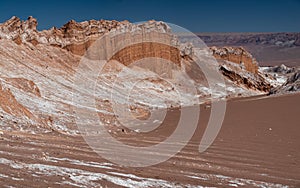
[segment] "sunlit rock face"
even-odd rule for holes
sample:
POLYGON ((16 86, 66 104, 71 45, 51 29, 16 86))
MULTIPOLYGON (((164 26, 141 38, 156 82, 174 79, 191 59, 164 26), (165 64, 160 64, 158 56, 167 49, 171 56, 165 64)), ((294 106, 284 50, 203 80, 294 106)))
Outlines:
POLYGON ((240 47, 215 47, 215 46, 210 48, 215 58, 229 61, 238 64, 242 67, 246 69, 248 71, 253 73, 257 73, 258 71, 258 64, 256 61, 249 52, 247 52, 244 48, 240 47))
POLYGON ((276 81, 270 74, 259 69, 257 63, 250 53, 241 47, 207 48, 209 54, 214 56, 218 62, 217 66, 211 68, 220 72, 224 77, 226 83, 216 83, 212 89, 208 86, 204 75, 195 64, 194 53, 199 53, 198 49, 189 44, 181 43, 172 35, 170 27, 165 22, 151 21, 140 24, 134 24, 124 21, 91 20, 82 22, 70 21, 60 28, 53 28, 42 31, 37 30, 37 20, 30 16, 25 22, 16 17, 13 17, 0 25, 0 102, 0 123, 3 128, 27 130, 37 132, 45 132, 58 131, 65 134, 77 134, 78 130, 75 124, 76 118, 74 111, 78 104, 75 99, 84 100, 88 97, 95 97, 95 105, 92 110, 97 111, 99 118, 104 125, 118 127, 119 125, 112 108, 111 93, 114 93, 114 102, 123 105, 128 105, 127 101, 129 86, 136 82, 134 89, 130 94, 134 102, 130 104, 130 110, 135 118, 145 119, 150 115, 148 108, 177 107, 181 105, 187 106, 212 101, 241 96, 249 96, 268 93, 276 81), (124 47, 107 59, 109 63, 103 68, 103 72, 97 79, 97 84, 95 88, 85 90, 81 87, 74 85, 74 77, 81 60, 89 48, 104 34, 116 35, 128 32, 137 33, 150 33, 155 30, 156 37, 162 36, 166 44, 159 42, 145 42, 134 44, 129 47, 124 47), (180 97, 172 85, 160 78, 157 74, 164 75, 171 79, 179 79, 182 71, 188 74, 194 81, 197 95, 186 92, 180 97), (170 67, 154 61, 144 69, 135 67, 133 62, 152 57, 162 59, 173 63, 177 71, 169 71, 170 67), (124 70, 126 76, 117 82, 115 82, 120 70, 124 70), (165 101, 167 105, 161 105, 156 101, 165 101))

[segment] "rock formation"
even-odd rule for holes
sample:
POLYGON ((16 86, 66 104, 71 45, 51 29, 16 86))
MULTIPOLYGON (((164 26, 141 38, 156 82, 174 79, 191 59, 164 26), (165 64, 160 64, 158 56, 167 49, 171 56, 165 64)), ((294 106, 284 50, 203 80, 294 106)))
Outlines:
MULTIPOLYGON (((37 31, 37 20, 30 16, 25 22, 16 17, 13 17, 0 25, 0 65, 1 69, 0 84, 0 114, 3 118, 3 127, 17 118, 21 123, 15 126, 35 125, 46 128, 47 131, 57 131, 67 134, 78 134, 75 123, 74 109, 77 104, 74 100, 74 92, 77 99, 83 101, 88 98, 95 97, 95 109, 104 125, 111 126, 119 126, 111 106, 111 97, 113 91, 117 103, 125 106, 129 88, 133 83, 137 83, 135 90, 130 93, 134 99, 135 105, 129 105, 134 116, 142 119, 149 116, 146 106, 150 104, 156 104, 160 101, 166 101, 168 107, 176 107, 182 105, 192 105, 203 101, 218 100, 230 97, 258 95, 268 93, 273 86, 269 82, 264 73, 259 70, 257 63, 250 53, 241 47, 212 47, 211 52, 219 62, 215 68, 221 72, 224 76, 226 84, 216 83, 216 87, 208 88, 205 77, 197 71, 193 58, 198 49, 189 44, 180 43, 171 33, 169 26, 163 22, 151 21, 141 24, 132 24, 127 21, 117 22, 119 21, 93 20, 78 23, 72 20, 60 28, 53 28, 42 31, 37 31), (136 34, 156 32, 156 35, 167 41, 170 46, 158 42, 136 44, 123 48, 108 59, 110 63, 104 70, 104 74, 99 76, 96 87, 86 89, 74 84, 76 70, 80 62, 81 57, 92 44, 101 36, 108 33, 114 36, 127 31, 136 34), (156 57, 171 61, 188 74, 196 77, 195 84, 198 95, 191 95, 187 92, 180 96, 171 85, 161 80, 151 71, 128 66, 133 62, 148 57, 156 57), (114 82, 118 75, 118 70, 125 70, 128 75, 118 82, 114 82), (137 80, 136 75, 144 75, 137 80), (97 97, 91 95, 96 91, 97 97), (114 64, 112 60, 119 61, 114 64), (217 94, 212 96, 212 92, 217 94)), ((164 74, 169 68, 153 63, 151 69, 164 74)), ((37 127, 29 126, 35 131, 41 131, 37 127)), ((88 82, 85 78, 83 74, 83 81, 88 82)), ((152 108, 162 108, 157 105, 152 108)))
POLYGON ((7 113, 16 117, 20 118, 24 117, 31 118, 33 117, 32 113, 30 113, 30 111, 18 102, 15 97, 12 93, 10 89, 5 87, 0 83, 0 106, 3 111, 7 113))
POLYGON ((88 47, 97 39, 101 36, 108 32, 112 32, 119 31, 119 32, 139 30, 143 29, 151 31, 155 29, 161 32, 168 32, 168 26, 162 22, 150 21, 144 24, 143 28, 139 28, 140 26, 131 24, 127 21, 123 21, 121 22, 113 20, 114 21, 102 20, 93 20, 81 22, 77 22, 72 20, 67 23, 60 28, 56 28, 54 27, 49 30, 37 31, 37 20, 30 16, 26 21, 22 21, 18 18, 14 16, 12 18, 0 25, 0 38, 6 39, 10 39, 14 41, 18 44, 25 43, 23 42, 30 43, 34 45, 40 44, 44 44, 61 47, 61 48, 66 49, 77 55, 83 55, 88 47))
POLYGON ((293 68, 285 66, 284 64, 280 64, 282 65, 271 67, 269 67, 266 71, 266 72, 273 73, 284 74, 288 74, 292 73, 296 71, 296 68, 293 67, 293 68))
POLYGON ((249 52, 248 52, 242 47, 218 47, 214 46, 210 48, 213 54, 216 59, 220 59, 228 61, 233 62, 239 65, 243 68, 250 72, 255 73, 259 72, 258 71, 258 64, 256 61, 249 52))
POLYGON ((270 94, 281 94, 291 92, 299 92, 300 90, 300 70, 299 70, 292 74, 291 75, 283 85, 273 89, 270 92, 270 94))
POLYGON ((209 46, 216 46, 220 47, 227 46, 241 46, 252 54, 261 66, 274 66, 279 65, 283 63, 288 66, 294 67, 299 65, 300 57, 300 32, 282 32, 280 33, 202 33, 196 34, 209 46))

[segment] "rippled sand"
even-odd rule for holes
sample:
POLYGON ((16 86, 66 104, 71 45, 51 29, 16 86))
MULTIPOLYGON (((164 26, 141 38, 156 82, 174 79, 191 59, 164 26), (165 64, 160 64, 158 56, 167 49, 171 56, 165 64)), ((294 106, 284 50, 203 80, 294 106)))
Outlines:
MULTIPOLYGON (((300 94, 294 94, 285 96, 269 97, 260 97, 229 100, 223 126, 212 146, 204 153, 198 153, 198 146, 211 110, 201 105, 201 117, 198 128, 189 144, 179 153, 167 161, 154 166, 142 168, 129 168, 121 167, 106 160, 97 155, 84 141, 81 137, 72 137, 56 133, 38 135, 18 132, 3 131, 0 135, 0 187, 89 187, 207 187, 237 187, 241 186, 250 187, 300 187, 300 139, 299 135, 300 127, 300 94)), ((145 139, 141 137, 120 132, 118 138, 129 144, 138 145, 153 144, 162 140, 173 132, 180 110, 172 110, 168 114, 164 124, 145 139)))

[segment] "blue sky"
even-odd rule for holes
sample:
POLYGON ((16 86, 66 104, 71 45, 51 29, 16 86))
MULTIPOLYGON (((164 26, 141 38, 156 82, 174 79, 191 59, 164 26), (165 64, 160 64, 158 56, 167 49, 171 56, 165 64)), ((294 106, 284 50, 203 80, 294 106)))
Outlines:
POLYGON ((26 20, 29 15, 37 18, 39 23, 38 30, 47 29, 53 26, 60 27, 69 20, 73 19, 77 21, 82 21, 92 19, 127 20, 134 22, 149 20, 151 19, 160 20, 175 24, 194 32, 289 32, 300 32, 300 0, 218 0, 197 0, 147 0, 117 0, 97 1, 93 0, 77 1, 68 1, 45 0, 35 1, 8 0, 0 2, 0 22, 3 22, 14 15, 26 20))

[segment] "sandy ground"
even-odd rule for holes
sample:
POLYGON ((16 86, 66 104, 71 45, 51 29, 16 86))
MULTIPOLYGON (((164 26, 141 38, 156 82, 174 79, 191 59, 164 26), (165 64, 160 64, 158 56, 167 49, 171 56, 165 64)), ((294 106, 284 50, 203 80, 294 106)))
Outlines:
MULTIPOLYGON (((140 168, 128 168, 119 166, 104 159, 95 153, 84 141, 82 137, 76 136, 68 136, 56 133, 52 133, 39 135, 26 133, 4 131, 0 133, 0 187, 127 187, 234 187, 300 187, 300 139, 299 135, 300 127, 300 94, 291 94, 291 95, 272 97, 261 97, 238 99, 228 101, 226 116, 221 131, 212 146, 204 153, 198 153, 198 146, 211 110, 201 105, 201 117, 197 130, 188 145, 179 153, 167 161, 150 167, 140 168)), ((179 111, 171 110, 164 123, 157 132, 152 134, 149 139, 157 142, 172 133, 179 111)), ((139 137, 130 136, 121 132, 119 138, 125 142, 138 145, 142 144, 139 137)))

